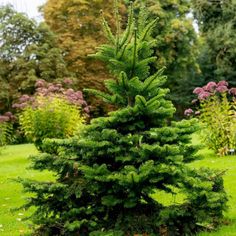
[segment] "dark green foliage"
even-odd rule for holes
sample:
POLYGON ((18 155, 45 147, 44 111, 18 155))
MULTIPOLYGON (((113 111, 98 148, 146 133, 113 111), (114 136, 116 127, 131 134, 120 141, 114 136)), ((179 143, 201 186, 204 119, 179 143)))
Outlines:
POLYGON ((235 0, 214 1, 202 0, 203 1, 192 0, 193 5, 193 9, 195 16, 198 21, 200 34, 202 43, 200 53, 199 62, 202 73, 201 79, 202 83, 197 86, 201 86, 210 81, 219 82, 217 81, 225 80, 229 82, 230 86, 236 86, 236 79, 235 81, 236 71, 235 69, 236 65, 236 52, 235 47, 236 43, 235 36, 236 32, 235 21, 236 4, 235 0))
POLYGON ((0 115, 0 148, 12 142, 13 141, 12 134, 13 126, 12 124, 15 117, 9 112, 8 112, 3 115, 0 115))
POLYGON ((56 37, 49 29, 45 23, 37 24, 34 20, 27 18, 24 14, 16 12, 11 6, 2 6, 0 9, 0 39, 1 43, 0 50, 0 85, 1 89, 0 94, 0 111, 6 111, 11 110, 11 105, 17 98, 23 94, 32 94, 34 91, 34 84, 39 79, 43 79, 49 82, 60 81, 66 77, 70 76, 67 70, 66 64, 64 61, 62 52, 56 45, 56 37))
POLYGON ((104 21, 104 25, 110 44, 100 47, 95 57, 103 60, 117 79, 104 82, 109 93, 103 93, 95 90, 91 91, 106 101, 116 105, 119 109, 104 117, 93 119, 90 124, 84 127, 78 137, 65 140, 46 140, 43 145, 43 153, 33 158, 32 168, 40 170, 52 170, 56 176, 55 182, 41 182, 30 180, 22 180, 26 191, 35 193, 26 206, 36 206, 38 210, 32 215, 33 222, 39 226, 37 233, 43 235, 60 235, 121 236, 138 234, 161 235, 165 232, 170 235, 193 235, 202 227, 214 226, 219 223, 226 205, 227 198, 223 186, 222 173, 206 169, 198 171, 189 167, 186 163, 196 158, 197 148, 191 146, 191 134, 197 130, 196 120, 185 120, 178 122, 171 121, 175 109, 170 101, 165 100, 165 95, 169 91, 160 87, 166 81, 161 71, 154 74, 150 73, 149 64, 154 61, 152 54, 154 42, 150 37, 152 31, 155 26, 155 21, 150 23, 144 18, 133 20, 131 7, 129 24, 123 34, 118 28, 119 35, 113 35, 104 21), (159 195, 153 198, 158 189, 171 194, 184 193, 183 203, 166 206, 160 203, 159 195))
POLYGON ((0 36, 1 40, 0 55, 1 59, 6 59, 4 60, 10 61, 14 60, 17 56, 21 55, 25 48, 29 45, 33 43, 38 40, 39 36, 36 32, 36 24, 33 20, 29 20, 26 16, 21 13, 16 12, 11 5, 5 6, 0 6, 0 36))

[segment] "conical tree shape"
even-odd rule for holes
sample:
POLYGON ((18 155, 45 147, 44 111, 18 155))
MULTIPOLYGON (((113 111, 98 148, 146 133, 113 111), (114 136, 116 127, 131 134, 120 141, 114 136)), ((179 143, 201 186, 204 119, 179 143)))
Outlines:
POLYGON ((104 30, 109 40, 109 44, 100 47, 95 57, 105 61, 112 72, 118 79, 106 81, 107 94, 93 90, 92 92, 118 107, 116 111, 110 113, 108 117, 101 117, 92 120, 90 125, 85 126, 78 138, 66 140, 46 140, 44 144, 44 152, 33 159, 33 168, 41 170, 47 169, 56 173, 56 182, 43 182, 23 180, 25 190, 35 193, 28 205, 38 207, 33 216, 33 221, 40 226, 38 230, 43 235, 85 235, 96 236, 101 235, 122 236, 139 234, 150 235, 193 235, 202 226, 217 223, 221 217, 227 198, 223 187, 222 174, 206 169, 198 171, 189 167, 186 163, 196 158, 196 148, 191 146, 191 134, 198 128, 194 120, 175 122, 171 122, 171 118, 175 110, 171 102, 164 99, 168 90, 159 87, 166 81, 161 70, 153 75, 149 75, 149 66, 155 59, 152 55, 152 48, 155 43, 151 38, 152 29, 156 26, 156 21, 148 22, 143 11, 138 20, 133 20, 133 11, 131 6, 128 25, 125 31, 121 32, 117 19, 117 32, 114 36, 104 19, 104 30), (164 204, 163 196, 160 191, 164 192, 164 198, 170 194, 182 196, 178 203, 164 204))

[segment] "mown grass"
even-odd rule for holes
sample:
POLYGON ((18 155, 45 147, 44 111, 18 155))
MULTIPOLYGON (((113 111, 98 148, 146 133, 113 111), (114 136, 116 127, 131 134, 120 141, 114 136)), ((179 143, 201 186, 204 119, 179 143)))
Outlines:
MULTIPOLYGON (((197 236, 236 236, 236 156, 227 156, 223 157, 217 156, 211 151, 206 148, 200 151, 204 159, 196 161, 190 165, 196 168, 205 167, 209 167, 215 169, 226 170, 224 177, 224 186, 229 198, 228 206, 228 210, 225 214, 225 225, 221 225, 216 231, 210 232, 202 232, 197 236)), ((193 144, 200 144, 199 135, 193 135, 193 144)))
MULTIPOLYGON (((0 236, 16 236, 23 235, 30 232, 30 221, 23 222, 22 218, 30 214, 30 212, 20 211, 14 212, 12 209, 19 207, 24 203, 27 196, 22 193, 22 188, 20 184, 11 180, 18 177, 48 180, 53 178, 49 172, 40 173, 26 168, 29 164, 28 156, 37 153, 36 149, 30 144, 25 145, 15 145, 6 147, 0 154, 0 236)), ((225 187, 229 197, 229 209, 225 216, 229 225, 222 226, 215 232, 203 232, 198 235, 201 236, 236 236, 236 160, 236 156, 222 157, 218 157, 208 150, 206 149, 202 151, 205 157, 203 160, 196 161, 191 165, 197 168, 204 166, 220 169, 226 169, 227 171, 224 178, 225 180, 225 187)), ((160 198, 160 193, 158 195, 160 198)))
POLYGON ((16 211, 12 210, 18 208, 23 205, 26 199, 27 195, 22 193, 22 185, 13 180, 18 177, 46 180, 51 179, 52 175, 48 172, 42 173, 27 169, 29 163, 28 156, 38 153, 35 148, 32 144, 26 144, 24 145, 16 145, 8 146, 0 151, 0 157, 0 236, 16 236, 23 235, 30 232, 30 221, 22 221, 23 218, 30 214, 30 212, 25 212, 24 210, 16 211))
POLYGON ((228 206, 229 206, 228 212, 225 213, 226 221, 227 222, 228 220, 228 225, 225 225, 221 227, 215 232, 205 232, 198 235, 201 236, 236 236, 236 156, 218 157, 214 157, 216 156, 213 155, 209 156, 205 159, 200 161, 196 161, 193 165, 197 168, 201 166, 206 166, 218 169, 223 169, 227 170, 227 171, 224 177, 224 182, 225 188, 229 198, 228 206))

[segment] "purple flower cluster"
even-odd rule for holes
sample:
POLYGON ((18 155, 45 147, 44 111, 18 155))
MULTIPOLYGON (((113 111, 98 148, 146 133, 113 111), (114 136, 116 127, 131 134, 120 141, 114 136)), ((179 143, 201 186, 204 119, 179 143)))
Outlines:
POLYGON ((194 112, 191 108, 189 108, 184 111, 184 115, 190 117, 188 116, 196 115, 200 115, 200 111, 198 111, 194 112))
MULTIPOLYGON (((235 99, 236 95, 236 88, 228 88, 228 82, 224 81, 221 81, 217 83, 215 82, 210 82, 206 85, 202 87, 198 87, 194 89, 193 93, 197 95, 198 97, 198 99, 194 99, 191 104, 195 104, 199 101, 203 101, 213 96, 224 93, 228 93, 228 94, 233 96, 233 100, 235 99)), ((199 115, 200 113, 200 111, 198 111, 194 112, 190 107, 189 109, 185 110, 184 115, 187 116, 194 115, 192 114, 199 115)))
POLYGON ((194 89, 193 93, 197 95, 199 100, 204 100, 211 96, 216 94, 217 92, 219 93, 223 93, 228 92, 230 94, 235 96, 236 94, 236 88, 233 88, 229 89, 228 86, 228 82, 224 81, 221 81, 217 83, 213 82, 210 82, 206 85, 202 87, 198 87, 194 89))
POLYGON ((7 122, 15 121, 16 117, 10 112, 7 112, 2 115, 0 115, 0 123, 7 122))
MULTIPOLYGON (((49 83, 44 80, 39 80, 38 79, 35 85, 36 89, 36 93, 32 96, 27 95, 23 95, 19 98, 18 103, 13 104, 13 108, 23 109, 24 108, 29 105, 33 107, 37 107, 37 104, 35 104, 35 99, 37 96, 50 97, 60 97, 65 99, 72 104, 78 106, 78 107, 83 109, 84 112, 88 115, 89 115, 90 109, 87 103, 84 99, 83 97, 83 93, 80 91, 76 91, 71 88, 64 88, 62 84, 60 83, 49 83)), ((65 85, 70 85, 73 83, 70 79, 66 78, 64 82, 65 85)))
POLYGON ((193 114, 193 110, 190 108, 188 110, 187 108, 184 112, 184 114, 185 116, 189 116, 193 114))
POLYGON ((13 104, 12 107, 15 108, 20 109, 24 109, 28 104, 32 104, 35 100, 34 97, 28 96, 30 95, 24 94, 26 95, 22 95, 18 100, 18 103, 13 104))

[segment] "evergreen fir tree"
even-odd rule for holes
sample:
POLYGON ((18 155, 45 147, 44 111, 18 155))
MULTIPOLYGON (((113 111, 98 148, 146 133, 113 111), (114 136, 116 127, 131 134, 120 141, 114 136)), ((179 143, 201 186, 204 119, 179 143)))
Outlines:
POLYGON ((185 120, 178 122, 171 121, 175 109, 170 101, 165 100, 165 96, 168 90, 161 88, 166 79, 161 70, 151 76, 149 66, 155 59, 152 55, 155 42, 151 37, 152 30, 156 24, 156 20, 149 22, 144 10, 140 14, 139 20, 133 19, 133 11, 131 6, 127 28, 122 32, 120 28, 118 11, 116 12, 117 24, 117 31, 115 36, 104 19, 103 22, 104 29, 110 44, 100 46, 95 57, 104 61, 117 79, 104 82, 109 93, 100 92, 95 90, 90 91, 117 106, 117 110, 104 117, 93 119, 89 125, 85 126, 77 138, 65 140, 45 140, 43 153, 33 158, 33 168, 40 170, 50 170, 56 174, 56 180, 52 182, 42 182, 30 180, 22 180, 26 191, 34 193, 26 207, 37 206, 36 210, 32 217, 34 223, 40 226, 37 231, 38 235, 88 235, 92 236, 105 235, 115 236, 144 234, 151 235, 193 235, 202 227, 214 226, 221 218, 227 199, 223 186, 222 173, 207 169, 195 170, 185 163, 195 160, 197 148, 191 146, 191 134, 198 128, 195 120, 185 120), (165 204, 161 201, 160 191, 175 195, 182 194, 182 200, 177 203, 165 204))

